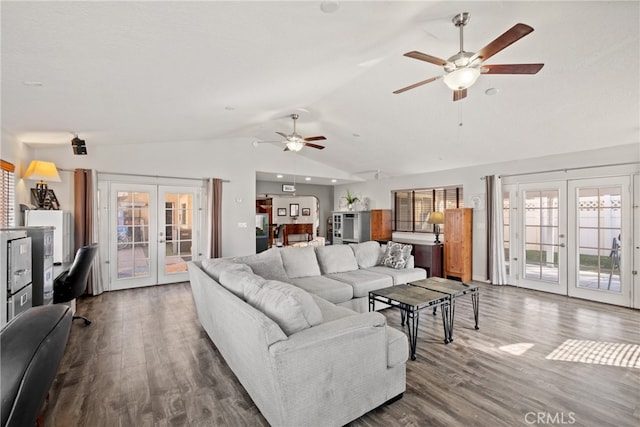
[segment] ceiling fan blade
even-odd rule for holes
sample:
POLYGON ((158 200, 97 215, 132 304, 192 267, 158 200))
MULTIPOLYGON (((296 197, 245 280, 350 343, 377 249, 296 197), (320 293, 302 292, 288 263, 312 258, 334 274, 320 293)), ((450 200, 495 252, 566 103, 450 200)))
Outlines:
POLYGON ((305 145, 305 146, 322 150, 323 149, 326 147, 319 145, 307 142, 305 145))
POLYGON ((478 58, 483 62, 510 45, 535 30, 526 24, 518 23, 483 48, 474 55, 473 59, 478 58))
POLYGON ((287 147, 289 146, 285 146, 284 150, 282 151, 286 151, 284 152, 289 151, 291 150, 287 147))
POLYGON ((412 51, 404 54, 404 56, 428 62, 436 65, 443 66, 448 62, 444 60, 427 54, 416 51, 412 51))
POLYGON ((437 76, 414 84, 401 89, 397 90, 392 93, 396 94, 399 94, 412 89, 431 82, 439 79, 443 76, 437 76))
POLYGON ((515 64, 493 65, 481 65, 481 72, 484 74, 535 74, 545 65, 541 63, 536 64, 515 64))
POLYGON ((467 95, 467 89, 462 89, 460 90, 454 90, 453 93, 453 100, 454 102, 462 99, 466 97, 467 95))
POLYGON ((277 134, 282 136, 283 138, 288 139, 288 135, 285 134, 281 132, 278 132, 276 131, 277 134))
POLYGON ((326 140, 326 137, 322 136, 317 136, 313 137, 310 137, 304 138, 304 141, 315 141, 326 140))

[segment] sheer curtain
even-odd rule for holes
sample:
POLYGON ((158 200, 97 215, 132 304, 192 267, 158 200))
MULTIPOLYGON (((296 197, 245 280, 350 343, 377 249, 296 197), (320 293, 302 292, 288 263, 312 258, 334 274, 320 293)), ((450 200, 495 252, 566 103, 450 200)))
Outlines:
MULTIPOLYGON (((99 243, 99 222, 97 216, 99 211, 98 207, 97 186, 95 185, 97 181, 97 175, 95 171, 88 169, 76 169, 74 172, 74 227, 75 249, 94 243, 99 243)), ((104 290, 100 268, 101 264, 100 251, 98 251, 93 263, 87 286, 87 293, 93 295, 101 294, 104 290)))
POLYGON ((487 224, 487 272, 489 281, 495 285, 502 285, 507 284, 505 260, 504 257, 504 230, 503 219, 502 190, 500 178, 493 175, 485 177, 486 194, 487 224))
POLYGON ((207 199, 208 203, 207 222, 207 249, 206 254, 207 258, 218 258, 222 256, 221 240, 222 220, 222 189, 223 179, 211 178, 207 180, 207 199))

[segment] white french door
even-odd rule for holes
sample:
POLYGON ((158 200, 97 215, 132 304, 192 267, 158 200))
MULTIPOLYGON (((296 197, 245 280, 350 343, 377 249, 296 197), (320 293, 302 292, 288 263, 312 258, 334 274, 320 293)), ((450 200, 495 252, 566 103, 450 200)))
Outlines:
POLYGON ((196 213, 199 212, 195 208, 198 202, 199 190, 190 187, 160 186, 158 190, 159 207, 158 252, 158 283, 162 284, 188 280, 187 262, 193 260, 193 254, 197 252, 197 223, 199 223, 196 213))
POLYGON ((116 290, 184 281, 188 280, 187 263, 197 251, 199 230, 197 226, 200 222, 196 215, 200 192, 199 188, 140 184, 111 183, 109 194, 109 290, 116 290))
POLYGON ((523 184, 519 186, 518 196, 519 204, 519 219, 520 235, 518 264, 519 276, 519 286, 559 294, 567 294, 567 261, 566 238, 567 233, 566 198, 566 182, 547 182, 545 183, 523 184))
POLYGON ((508 282, 517 286, 624 306, 631 306, 633 280, 631 264, 632 216, 631 180, 629 176, 580 179, 539 183, 511 184, 503 186, 503 209, 505 244, 505 254, 508 282))

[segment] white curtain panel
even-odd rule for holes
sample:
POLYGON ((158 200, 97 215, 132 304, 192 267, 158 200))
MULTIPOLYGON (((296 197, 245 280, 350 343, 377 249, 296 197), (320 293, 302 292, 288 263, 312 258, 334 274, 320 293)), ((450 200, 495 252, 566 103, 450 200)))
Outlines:
POLYGON ((503 285, 507 284, 506 266, 504 256, 504 237, 503 208, 502 187, 500 178, 494 175, 485 177, 487 200, 487 211, 489 254, 489 262, 488 269, 490 282, 495 285, 503 285))
MULTIPOLYGON (((99 199, 97 170, 93 169, 90 171, 91 177, 91 202, 92 206, 91 211, 92 217, 91 222, 92 226, 91 231, 91 241, 97 243, 100 249, 101 246, 100 237, 100 211, 98 203, 99 199)), ((101 269, 102 263, 100 254, 100 250, 98 250, 92 265, 92 278, 93 282, 92 293, 94 295, 98 295, 104 292, 104 285, 102 279, 101 269)))

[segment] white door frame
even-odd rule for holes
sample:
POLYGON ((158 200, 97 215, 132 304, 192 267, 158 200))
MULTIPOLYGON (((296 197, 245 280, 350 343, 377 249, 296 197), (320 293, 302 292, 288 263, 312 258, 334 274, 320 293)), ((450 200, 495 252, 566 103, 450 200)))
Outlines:
POLYGON ((158 268, 157 221, 157 186, 148 184, 112 183, 110 186, 109 209, 110 213, 108 217, 109 225, 109 267, 110 273, 109 290, 117 290, 141 287, 154 285, 158 283, 158 268), (117 239, 118 233, 118 202, 117 198, 118 192, 144 192, 149 194, 148 211, 148 235, 146 236, 148 255, 148 266, 149 274, 144 276, 130 277, 120 279, 118 276, 119 265, 118 260, 119 250, 136 249, 134 248, 119 248, 119 243, 117 239))
POLYGON ((581 298, 623 306, 632 306, 632 284, 629 266, 632 261, 631 256, 632 222, 631 181, 629 175, 625 176, 568 180, 568 195, 570 234, 571 239, 568 262, 569 281, 572 285, 568 289, 568 296, 581 298), (614 291, 603 289, 594 289, 578 286, 580 266, 579 253, 579 223, 578 219, 579 211, 577 191, 582 188, 617 187, 621 188, 621 227, 623 235, 621 242, 623 246, 620 252, 620 291, 614 291))
MULTIPOLYGON (((194 208, 194 223, 192 260, 199 260, 203 255, 200 251, 203 246, 204 228, 203 202, 206 198, 206 191, 202 180, 192 179, 147 177, 142 175, 125 175, 104 173, 98 175, 99 216, 98 214, 100 248, 100 253, 105 265, 101 270, 102 280, 105 291, 109 291, 161 284, 158 277, 158 217, 164 214, 164 208, 155 216, 153 228, 149 233, 150 242, 155 240, 154 265, 154 280, 126 280, 127 284, 114 285, 117 279, 117 250, 117 243, 116 239, 117 219, 115 223, 112 216, 117 217, 117 213, 112 214, 113 198, 117 198, 117 189, 126 186, 130 188, 153 188, 156 193, 154 201, 154 206, 158 207, 157 191, 159 187, 187 188, 195 193, 194 208), (188 181, 188 185, 183 184, 188 181)), ((188 280, 188 276, 185 274, 180 277, 174 277, 166 283, 170 283, 188 280)))
POLYGON ((518 184, 518 204, 519 214, 517 250, 518 266, 518 286, 558 294, 567 295, 567 253, 566 242, 567 230, 566 181, 550 181, 546 182, 518 184), (525 215, 527 210, 525 193, 533 191, 546 191, 544 190, 558 191, 558 207, 557 228, 552 235, 552 241, 549 246, 557 249, 558 258, 557 281, 529 278, 526 273, 527 257, 526 249, 527 239, 525 215))

